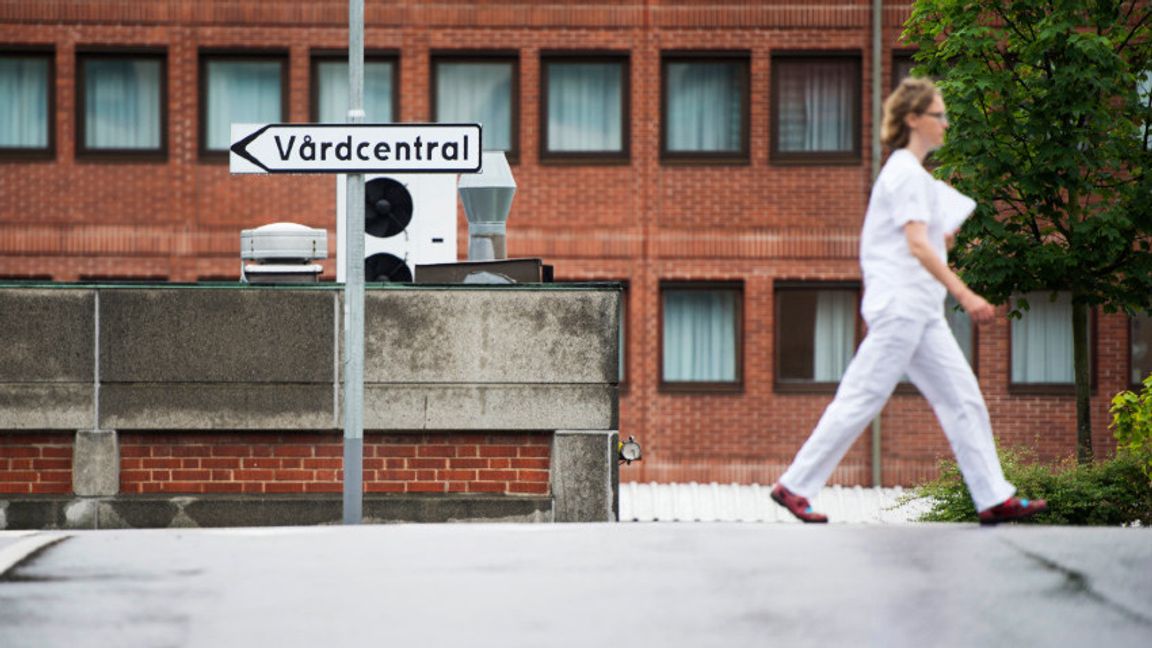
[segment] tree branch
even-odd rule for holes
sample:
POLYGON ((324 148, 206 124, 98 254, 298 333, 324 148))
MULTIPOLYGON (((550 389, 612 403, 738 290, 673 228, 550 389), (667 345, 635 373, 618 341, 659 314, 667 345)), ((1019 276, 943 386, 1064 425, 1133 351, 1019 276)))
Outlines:
MULTIPOLYGON (((1142 16, 1132 28, 1117 48, 1117 53, 1124 51, 1132 39, 1140 29, 1152 16, 1152 10, 1142 16)), ((1133 2, 1125 21, 1126 23, 1129 22, 1130 16, 1136 3, 1133 2)))

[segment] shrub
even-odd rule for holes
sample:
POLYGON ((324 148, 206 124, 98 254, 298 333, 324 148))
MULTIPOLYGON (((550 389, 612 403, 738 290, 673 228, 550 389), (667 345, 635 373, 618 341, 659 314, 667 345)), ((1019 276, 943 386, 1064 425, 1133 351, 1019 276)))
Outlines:
POLYGON ((1148 479, 1152 480, 1152 374, 1143 380, 1143 389, 1139 395, 1130 391, 1123 391, 1113 398, 1110 411, 1113 417, 1111 427, 1118 443, 1118 452, 1132 455, 1141 463, 1143 472, 1148 479))
MULTIPOLYGON (((1049 510, 1025 521, 1025 523, 1074 525, 1100 525, 1147 524, 1152 522, 1152 483, 1144 473, 1145 464, 1131 452, 1121 452, 1113 459, 1080 466, 1071 457, 1055 468, 1037 463, 1026 450, 999 452, 1006 478, 1017 486, 1020 496, 1048 500, 1049 510)), ((933 506, 920 517, 920 521, 976 522, 977 514, 956 463, 950 460, 944 460, 939 478, 914 490, 910 498, 929 498, 933 506)))

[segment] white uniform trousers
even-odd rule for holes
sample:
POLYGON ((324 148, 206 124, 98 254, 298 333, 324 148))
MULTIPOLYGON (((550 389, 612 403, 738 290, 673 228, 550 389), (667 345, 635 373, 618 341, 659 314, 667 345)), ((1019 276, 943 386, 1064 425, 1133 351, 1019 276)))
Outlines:
POLYGON ((869 332, 846 370, 834 399, 779 482, 793 492, 811 499, 819 492, 852 444, 880 411, 905 373, 930 403, 949 441, 977 510, 984 510, 1014 495, 1016 489, 1005 480, 996 451, 987 409, 975 376, 942 315, 925 320, 881 315, 869 324, 869 332))

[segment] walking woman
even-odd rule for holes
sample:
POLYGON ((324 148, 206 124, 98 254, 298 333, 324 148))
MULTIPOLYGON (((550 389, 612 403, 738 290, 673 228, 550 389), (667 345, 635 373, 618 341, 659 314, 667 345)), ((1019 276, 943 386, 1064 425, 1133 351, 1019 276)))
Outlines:
POLYGON ((1027 517, 1046 509, 1046 501, 1015 498, 1015 487, 1005 480, 995 449, 989 416, 975 377, 944 318, 945 291, 950 292, 975 322, 991 322, 995 310, 985 299, 970 289, 947 265, 947 247, 954 233, 976 204, 935 178, 922 165, 927 154, 942 145, 948 124, 943 97, 929 79, 907 77, 885 102, 882 141, 894 150, 875 181, 866 213, 860 251, 864 290, 861 311, 869 330, 847 369, 834 399, 772 492, 772 498, 804 522, 827 522, 827 516, 813 511, 808 500, 817 494, 854 441, 881 409, 905 373, 929 401, 948 438, 983 525, 1027 517))

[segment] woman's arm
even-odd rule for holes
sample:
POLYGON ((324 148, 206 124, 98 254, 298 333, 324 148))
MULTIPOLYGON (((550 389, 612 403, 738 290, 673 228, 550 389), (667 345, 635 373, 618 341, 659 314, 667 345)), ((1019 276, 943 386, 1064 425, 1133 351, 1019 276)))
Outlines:
POLYGON ((994 318, 994 307, 982 297, 973 291, 960 279, 934 251, 928 239, 926 223, 921 221, 910 221, 903 227, 911 253, 932 276, 942 283, 957 300, 973 320, 979 322, 988 322, 994 318))

